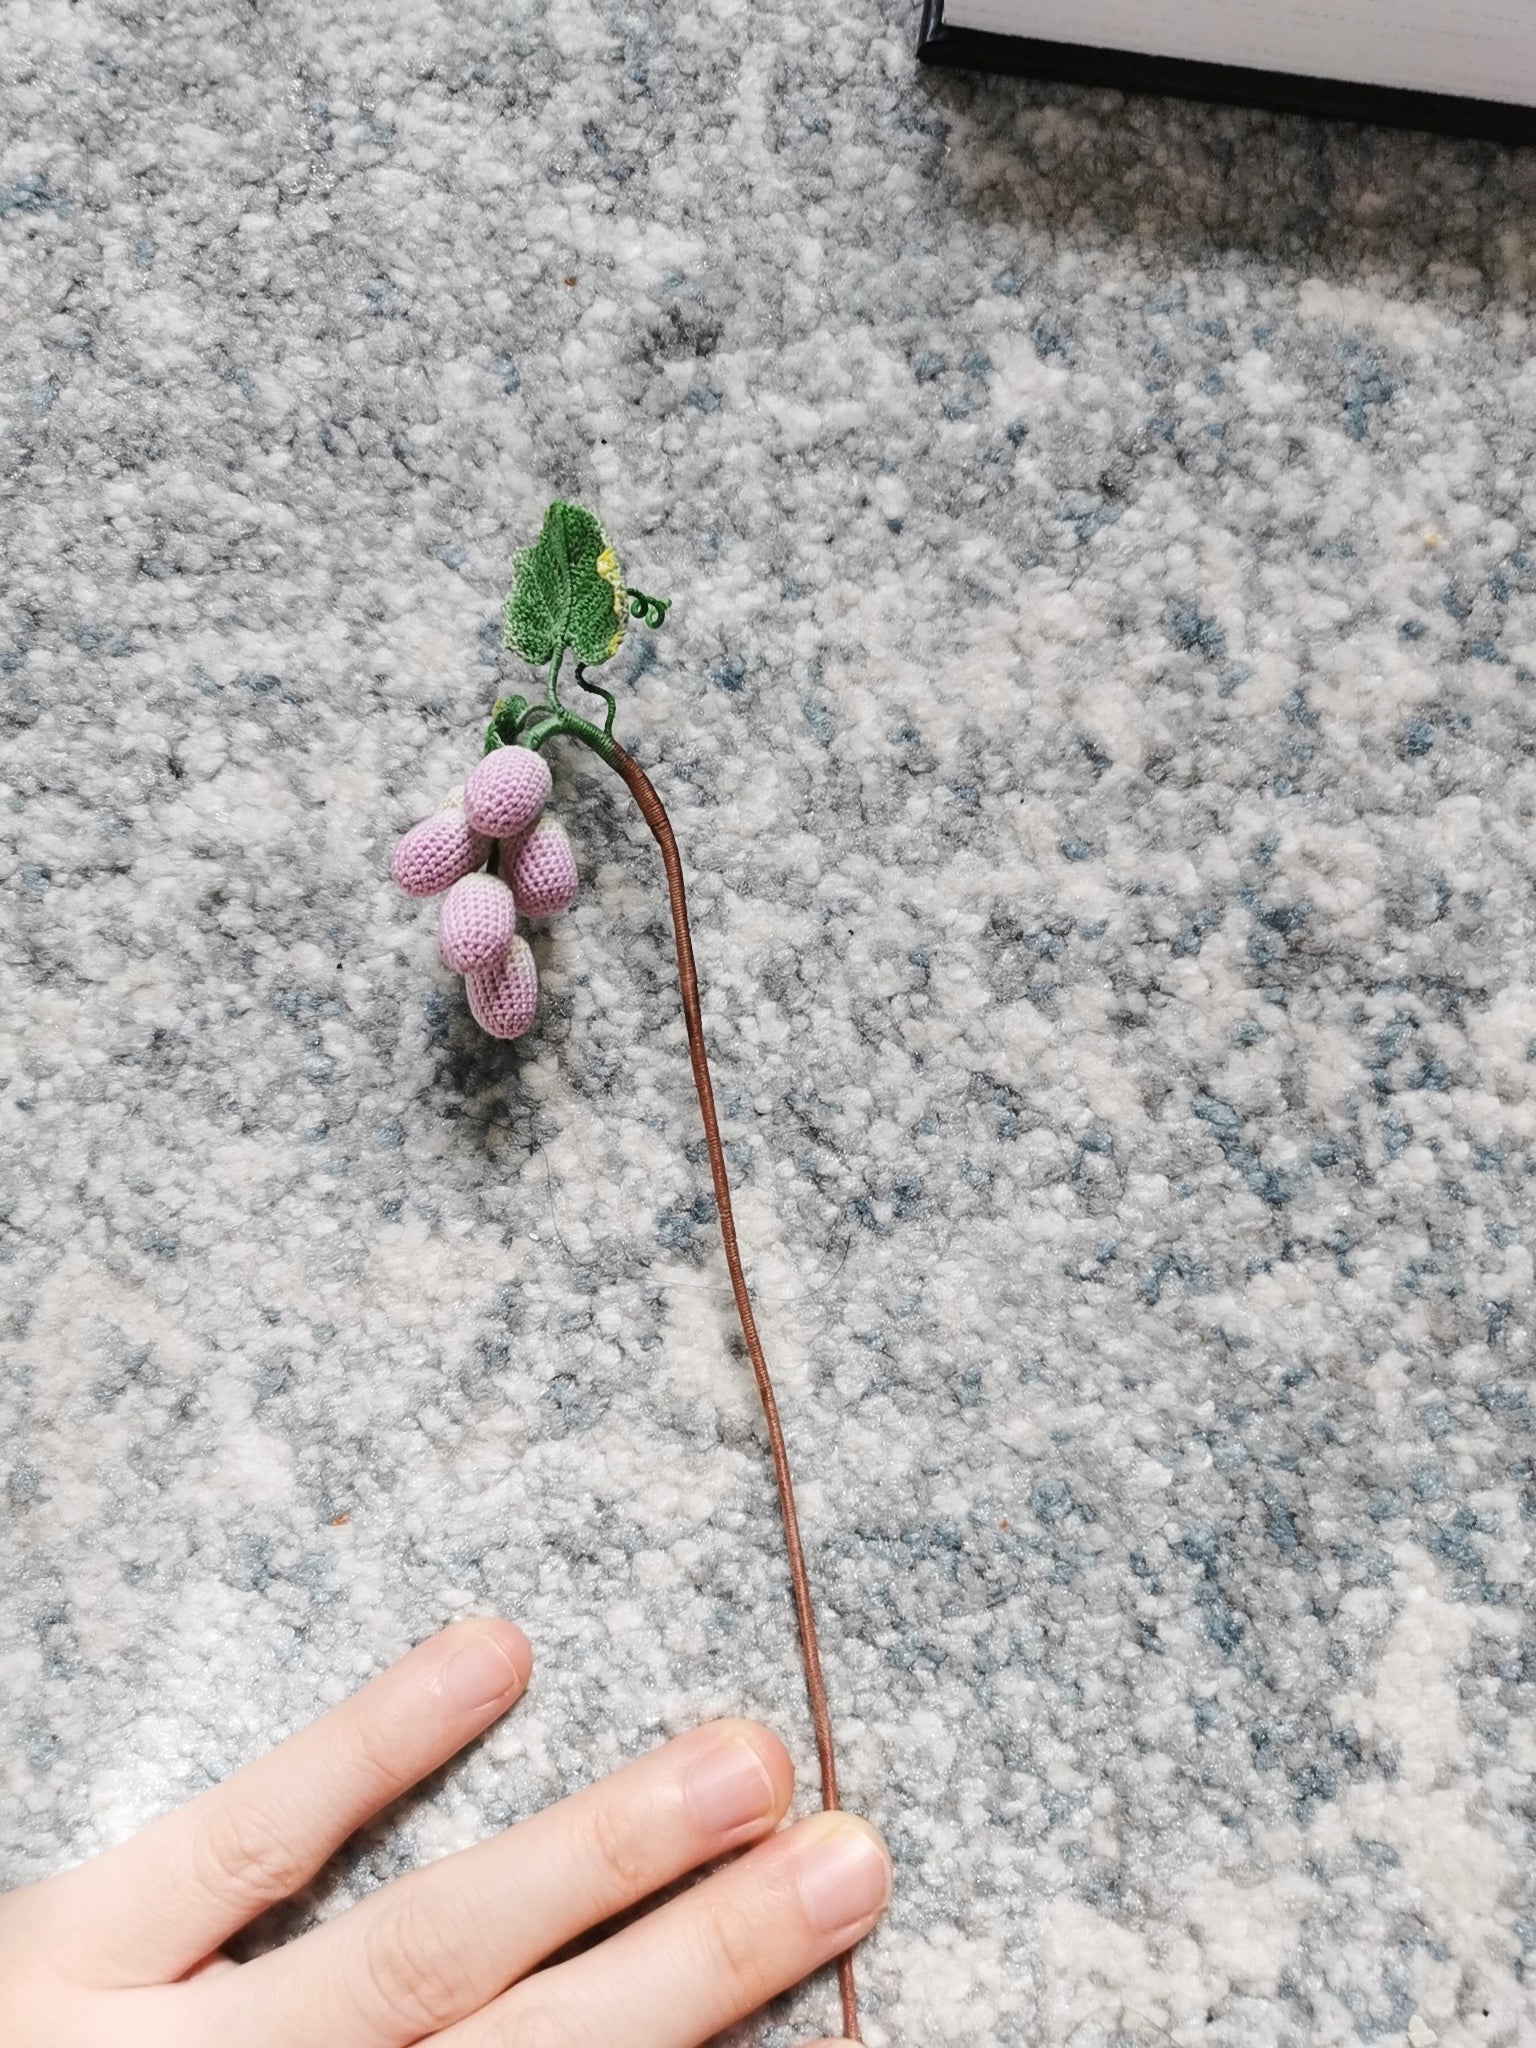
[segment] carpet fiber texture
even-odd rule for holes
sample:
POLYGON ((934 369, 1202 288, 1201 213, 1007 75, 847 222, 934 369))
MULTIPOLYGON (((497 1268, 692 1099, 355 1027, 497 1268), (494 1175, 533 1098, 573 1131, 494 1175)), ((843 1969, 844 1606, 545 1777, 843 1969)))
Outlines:
MULTIPOLYGON (((599 511, 633 581, 676 602, 604 672, 681 836, 741 1225, 798 1470, 848 1801, 882 1826, 898 1863, 894 1907, 862 1960, 870 2040, 884 2048, 1312 2048, 1355 2041, 1508 2048, 1531 2037, 1536 1661, 1530 1611, 1536 637, 1531 154, 916 70, 906 5, 434 5, 11 0, 0 77, 0 614, 4 947, 3 1877, 21 1882, 113 1840, 301 1723, 450 1616, 497 1608, 525 1625, 540 1659, 526 1704, 326 1879, 308 1912, 477 1838, 710 1714, 766 1718, 814 1776, 770 1472, 717 1243, 654 850, 622 787, 588 756, 557 754, 553 802, 582 863, 580 902, 539 939, 540 1024, 514 1048, 487 1041, 435 957, 432 913, 389 885, 391 841, 465 775, 492 699, 521 678, 497 637, 508 566, 556 493, 599 511)), ((742 2035, 777 2048, 831 2027, 822 1978, 742 2035)))

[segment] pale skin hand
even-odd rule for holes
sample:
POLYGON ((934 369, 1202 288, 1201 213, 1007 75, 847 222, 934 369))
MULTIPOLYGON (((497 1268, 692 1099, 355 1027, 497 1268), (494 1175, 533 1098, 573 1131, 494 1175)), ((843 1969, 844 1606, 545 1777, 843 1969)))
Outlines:
POLYGON ((346 1702, 255 1763, 96 1860, 0 1900, 0 2003, 11 2048, 394 2048, 427 2040, 448 2048, 695 2048, 863 1937, 885 1909, 891 1866, 878 1836, 860 1820, 824 1814, 781 1829, 793 1785, 790 1759, 773 1734, 747 1721, 714 1722, 680 1737, 500 1835, 401 1878, 287 1945, 239 1966, 219 1948, 265 1909, 298 1891, 359 1826, 503 1715, 526 1686, 532 1654, 522 1633, 504 1621, 478 1620, 446 1628, 346 1702), (576 1956, 541 1970, 545 1957, 696 1869, 737 1850, 734 1860, 576 1956))

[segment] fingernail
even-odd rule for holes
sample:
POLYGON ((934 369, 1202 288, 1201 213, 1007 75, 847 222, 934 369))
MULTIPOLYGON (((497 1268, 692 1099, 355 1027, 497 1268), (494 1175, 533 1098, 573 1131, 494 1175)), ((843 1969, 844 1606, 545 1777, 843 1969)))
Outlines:
POLYGON ((740 1737, 736 1737, 694 1762, 684 1779, 685 1797, 696 1822, 705 1833, 722 1835, 769 1815, 774 1805, 774 1787, 768 1770, 752 1745, 740 1737))
POLYGON ((807 1846, 797 1881, 809 1920, 818 1931, 830 1935, 868 1921, 885 1907, 890 1891, 890 1864, 880 1841, 867 1826, 849 1817, 839 1816, 827 1821, 813 1821, 805 1825, 820 1832, 807 1846))
POLYGON ((466 1711, 484 1708, 521 1689, 525 1674, 509 1651, 497 1638, 486 1636, 478 1639, 456 1653, 443 1670, 442 1690, 455 1705, 466 1711))

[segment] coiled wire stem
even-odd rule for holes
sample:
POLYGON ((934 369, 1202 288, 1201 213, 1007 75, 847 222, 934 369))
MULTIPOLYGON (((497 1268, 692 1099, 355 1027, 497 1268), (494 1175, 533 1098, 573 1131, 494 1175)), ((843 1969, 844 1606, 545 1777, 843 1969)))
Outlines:
MULTIPOLYGON (((560 705, 551 676, 550 705, 528 707, 508 720, 498 707, 487 746, 501 742, 501 732, 521 726, 518 743, 536 748, 559 732, 581 740, 618 773, 628 787, 660 850, 667 882, 682 1004, 692 1071, 704 1132, 723 1245, 738 1317, 764 1417, 780 1507, 821 1783, 822 1806, 831 1812, 839 1806, 834 1744, 809 1578, 805 1562, 790 1465, 773 1382, 758 1330, 741 1258, 705 1040, 682 865, 675 834, 662 800, 640 764, 610 735, 560 705)), ((851 1951, 837 1960, 843 2035, 852 2042, 862 2041, 851 1951)))

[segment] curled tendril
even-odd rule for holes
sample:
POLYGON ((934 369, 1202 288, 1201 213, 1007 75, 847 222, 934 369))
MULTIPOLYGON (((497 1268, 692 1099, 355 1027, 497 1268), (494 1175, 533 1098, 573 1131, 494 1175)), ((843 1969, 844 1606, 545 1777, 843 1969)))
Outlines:
POLYGON ((617 701, 612 693, 590 680, 584 665, 577 664, 575 672, 577 682, 582 689, 602 699, 608 708, 602 730, 605 736, 611 736, 617 709, 617 701))
MULTIPOLYGON (((607 711, 601 728, 584 721, 561 705, 557 683, 565 654, 575 651, 573 642, 563 641, 556 644, 545 683, 546 701, 532 702, 521 695, 510 695, 496 701, 485 736, 484 752, 488 754, 501 746, 524 745, 536 751, 557 732, 576 734, 601 751, 611 747, 617 705, 613 694, 588 678, 588 664, 577 660, 574 673, 579 687, 603 701, 607 711)), ((616 561, 613 576, 603 578, 622 592, 630 616, 654 630, 663 625, 672 601, 618 584, 616 561)))
POLYGON ((671 601, 649 595, 635 588, 628 588, 626 592, 629 602, 630 616, 643 621, 650 629, 659 629, 664 622, 671 601))

